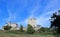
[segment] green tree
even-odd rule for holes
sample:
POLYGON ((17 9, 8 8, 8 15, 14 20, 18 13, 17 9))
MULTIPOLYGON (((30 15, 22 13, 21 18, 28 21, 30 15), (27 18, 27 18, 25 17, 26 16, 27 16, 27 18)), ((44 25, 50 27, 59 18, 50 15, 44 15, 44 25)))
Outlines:
POLYGON ((20 32, 23 32, 23 27, 24 26, 20 25, 20 32))
POLYGON ((33 34, 35 31, 33 27, 29 24, 28 23, 27 32, 29 34, 33 34))
POLYGON ((53 28, 53 32, 55 32, 56 30, 57 34, 60 34, 60 10, 58 10, 58 12, 53 13, 52 17, 51 15, 51 21, 50 19, 51 24, 50 28, 53 28))
POLYGON ((51 32, 50 29, 50 28, 45 27, 45 31, 47 32, 51 32))
POLYGON ((4 30, 9 30, 13 27, 6 25, 8 26, 4 26, 4 30))
POLYGON ((44 32, 45 32, 45 28, 44 27, 40 27, 42 28, 38 29, 39 33, 44 32))

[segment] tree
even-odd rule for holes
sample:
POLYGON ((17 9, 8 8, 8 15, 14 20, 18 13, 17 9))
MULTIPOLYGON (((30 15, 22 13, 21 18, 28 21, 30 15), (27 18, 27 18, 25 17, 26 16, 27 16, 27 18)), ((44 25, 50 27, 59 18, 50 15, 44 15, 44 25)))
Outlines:
POLYGON ((8 26, 4 26, 4 30, 9 30, 13 27, 6 25, 8 26))
POLYGON ((28 23, 27 32, 29 34, 33 34, 35 31, 33 27, 29 24, 28 23))
POLYGON ((23 27, 24 26, 20 25, 20 32, 23 32, 23 27))
POLYGON ((51 32, 50 29, 50 28, 45 27, 45 31, 47 32, 51 32))
POLYGON ((45 28, 44 27, 40 27, 42 28, 38 29, 39 33, 41 32, 45 32, 45 28))
POLYGON ((50 19, 51 24, 50 28, 53 28, 55 30, 52 30, 57 32, 57 34, 60 34, 60 10, 58 10, 58 12, 53 13, 53 16, 51 16, 51 21, 50 19))

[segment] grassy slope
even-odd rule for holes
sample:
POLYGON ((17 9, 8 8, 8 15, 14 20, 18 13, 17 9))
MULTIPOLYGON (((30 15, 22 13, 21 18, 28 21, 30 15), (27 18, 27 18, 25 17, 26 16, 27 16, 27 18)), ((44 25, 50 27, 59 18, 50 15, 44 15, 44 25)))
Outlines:
POLYGON ((0 37, 55 37, 52 35, 43 35, 39 34, 41 35, 35 34, 31 35, 33 34, 18 34, 8 33, 1 31, 0 32, 0 37))
POLYGON ((0 37, 54 37, 51 35, 23 35, 11 34, 0 34, 0 37))

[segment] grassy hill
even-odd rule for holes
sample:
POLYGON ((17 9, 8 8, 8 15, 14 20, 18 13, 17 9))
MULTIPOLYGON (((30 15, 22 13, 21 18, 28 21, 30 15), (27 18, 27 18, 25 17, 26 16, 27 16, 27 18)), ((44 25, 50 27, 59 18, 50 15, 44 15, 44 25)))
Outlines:
POLYGON ((47 34, 48 35, 42 34, 19 34, 11 32, 5 31, 0 31, 0 37, 55 37, 53 35, 47 34))

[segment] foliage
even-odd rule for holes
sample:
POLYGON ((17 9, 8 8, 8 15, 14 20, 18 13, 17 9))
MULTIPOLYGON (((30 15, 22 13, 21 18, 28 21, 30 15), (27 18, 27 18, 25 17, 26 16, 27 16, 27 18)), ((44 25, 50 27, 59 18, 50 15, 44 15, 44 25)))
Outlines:
POLYGON ((4 26, 4 30, 9 30, 13 27, 6 25, 8 26, 4 26))
POLYGON ((33 27, 29 24, 28 23, 27 32, 29 34, 33 34, 35 31, 33 27))
POLYGON ((58 12, 53 13, 53 16, 51 16, 51 21, 50 19, 51 24, 50 28, 53 28, 54 26, 54 30, 59 34, 60 34, 60 10, 58 10, 58 12))
POLYGON ((44 27, 40 27, 42 28, 38 29, 39 33, 44 32, 45 32, 45 28, 44 27))
POLYGON ((20 32, 23 32, 23 27, 24 26, 20 25, 20 32))
POLYGON ((45 30, 47 32, 52 32, 49 30, 51 29, 46 27, 45 30))

